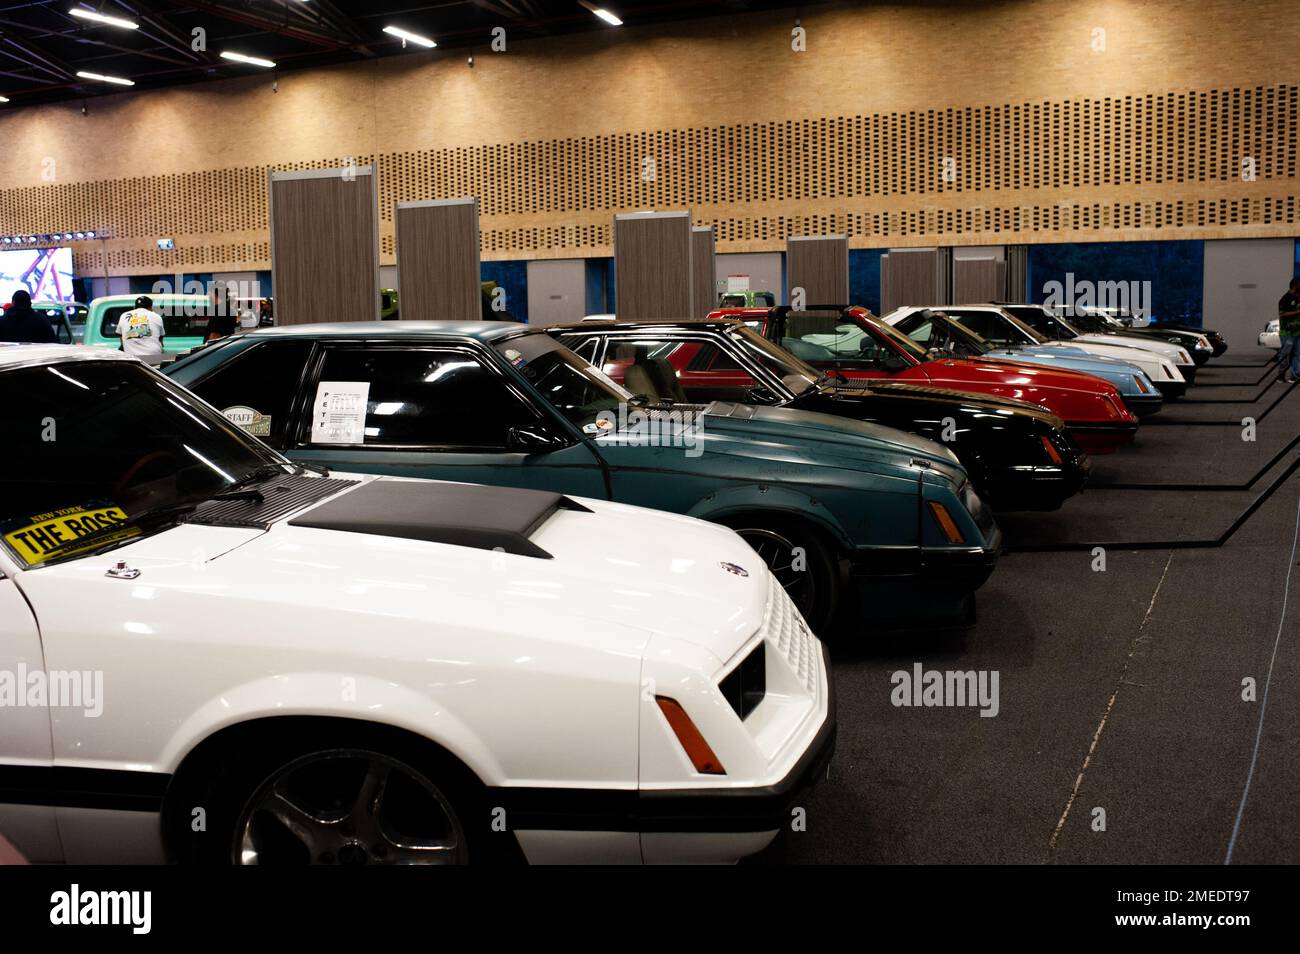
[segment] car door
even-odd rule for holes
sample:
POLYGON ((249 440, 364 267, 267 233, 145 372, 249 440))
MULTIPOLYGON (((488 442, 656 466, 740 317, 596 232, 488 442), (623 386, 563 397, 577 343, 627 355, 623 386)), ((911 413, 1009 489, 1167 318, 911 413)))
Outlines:
POLYGON ((285 452, 294 459, 337 470, 553 490, 582 496, 607 497, 603 465, 590 448, 534 404, 490 358, 466 343, 397 343, 369 341, 330 341, 321 346, 298 403, 292 439, 286 442, 285 452), (364 394, 357 410, 359 431, 345 435, 322 414, 331 393, 364 394), (521 449, 511 444, 511 429, 542 430, 557 438, 552 448, 521 449))
POLYGON ((49 787, 53 761, 49 709, 27 691, 33 680, 43 679, 45 666, 37 621, 11 576, 0 561, 0 725, 0 833, 32 862, 58 862, 63 856, 57 829, 54 806, 40 797, 49 787))

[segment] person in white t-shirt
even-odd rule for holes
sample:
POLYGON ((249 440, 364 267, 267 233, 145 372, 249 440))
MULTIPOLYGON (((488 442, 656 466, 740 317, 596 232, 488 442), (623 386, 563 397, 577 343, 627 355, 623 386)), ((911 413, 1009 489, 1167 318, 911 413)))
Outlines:
POLYGON ((152 310, 152 300, 147 296, 141 296, 136 299, 134 309, 123 314, 119 321, 117 332, 122 341, 121 348, 124 352, 152 365, 161 364, 165 329, 162 317, 152 310))

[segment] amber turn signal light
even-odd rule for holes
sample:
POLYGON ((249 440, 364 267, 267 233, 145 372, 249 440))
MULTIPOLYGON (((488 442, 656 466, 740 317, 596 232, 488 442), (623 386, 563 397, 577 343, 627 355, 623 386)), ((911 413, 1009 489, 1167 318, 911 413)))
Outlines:
POLYGON ((720 761, 691 719, 677 701, 669 697, 656 695, 655 700, 695 769, 699 774, 725 775, 726 773, 720 761))
POLYGON ((944 506, 940 503, 935 501, 927 501, 928 505, 935 519, 949 543, 956 544, 965 543, 965 539, 960 529, 944 506))

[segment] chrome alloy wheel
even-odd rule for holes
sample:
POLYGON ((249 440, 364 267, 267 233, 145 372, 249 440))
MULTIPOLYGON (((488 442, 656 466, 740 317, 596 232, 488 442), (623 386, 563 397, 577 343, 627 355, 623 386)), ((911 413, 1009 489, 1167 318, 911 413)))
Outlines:
POLYGON ((253 794, 238 817, 233 848, 234 864, 314 864, 353 865, 376 864, 455 864, 468 862, 467 839, 448 798, 424 775, 407 764, 377 752, 354 748, 313 752, 278 768, 253 794))

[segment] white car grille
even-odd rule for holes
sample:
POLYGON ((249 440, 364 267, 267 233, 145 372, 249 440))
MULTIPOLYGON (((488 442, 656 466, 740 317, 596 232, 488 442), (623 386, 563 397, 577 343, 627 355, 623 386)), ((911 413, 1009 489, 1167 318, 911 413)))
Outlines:
POLYGON ((766 637, 786 661, 795 675, 811 695, 817 696, 820 667, 820 645, 786 592, 776 579, 775 575, 769 573, 769 592, 763 628, 766 637))

